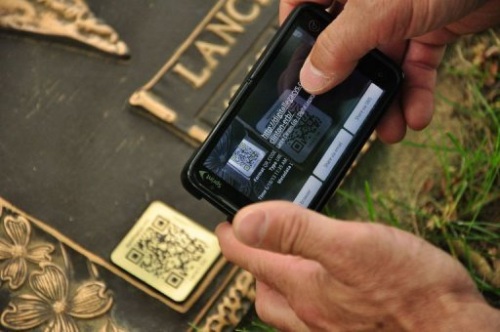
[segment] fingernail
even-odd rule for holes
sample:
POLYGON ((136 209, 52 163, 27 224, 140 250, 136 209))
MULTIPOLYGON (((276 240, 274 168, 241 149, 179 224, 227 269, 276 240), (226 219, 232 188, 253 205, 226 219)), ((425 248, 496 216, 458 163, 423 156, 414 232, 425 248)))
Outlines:
POLYGON ((243 214, 239 216, 237 215, 234 221, 233 225, 235 232, 236 237, 245 244, 256 247, 259 247, 263 240, 265 234, 267 230, 267 217, 265 212, 261 210, 257 209, 253 210, 242 211, 243 214))
POLYGON ((305 62, 303 67, 301 71, 301 83, 306 90, 311 93, 322 90, 334 79, 332 77, 327 75, 315 67, 311 62, 309 56, 305 62))

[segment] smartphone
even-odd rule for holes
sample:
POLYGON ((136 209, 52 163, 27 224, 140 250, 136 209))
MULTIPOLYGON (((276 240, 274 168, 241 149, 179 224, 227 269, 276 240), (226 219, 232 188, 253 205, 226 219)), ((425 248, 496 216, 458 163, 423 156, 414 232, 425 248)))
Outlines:
POLYGON ((375 50, 362 58, 354 72, 342 83, 326 93, 319 95, 308 94, 299 83, 299 72, 306 58, 320 33, 334 18, 322 8, 311 3, 296 8, 280 28, 246 78, 230 104, 205 141, 197 150, 183 169, 182 182, 186 189, 198 198, 204 198, 225 213, 231 218, 241 207, 255 202, 267 200, 287 200, 313 210, 321 210, 334 192, 362 147, 373 131, 379 119, 397 92, 403 78, 401 70, 387 57, 375 50))

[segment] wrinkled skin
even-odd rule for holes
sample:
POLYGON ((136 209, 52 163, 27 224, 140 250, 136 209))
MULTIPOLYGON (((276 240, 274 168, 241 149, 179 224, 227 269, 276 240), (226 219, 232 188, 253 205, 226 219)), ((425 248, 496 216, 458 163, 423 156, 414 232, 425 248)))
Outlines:
MULTIPOLYGON (((371 49, 378 48, 401 64, 406 76, 405 82, 399 98, 393 105, 379 124, 377 131, 380 138, 387 143, 399 142, 404 136, 408 127, 416 131, 422 129, 430 123, 433 113, 435 87, 438 67, 441 62, 446 44, 455 40, 462 35, 478 32, 500 23, 500 0, 426 0, 412 1, 390 0, 344 0, 345 4, 344 9, 320 36, 301 72, 301 82, 305 89, 312 93, 318 94, 327 91, 339 83, 349 75, 359 59, 371 49)), ((280 21, 284 20, 293 8, 306 1, 300 0, 282 0, 280 6, 280 21)), ((312 0, 326 7, 332 4, 332 0, 312 0)))
POLYGON ((469 275, 460 263, 444 252, 412 234, 383 225, 367 223, 337 221, 287 202, 265 202, 251 205, 241 210, 235 217, 233 224, 225 223, 219 225, 216 231, 224 255, 231 261, 252 273, 257 280, 256 310, 261 319, 284 331, 478 331, 500 331, 500 312, 488 306, 477 290, 469 275))

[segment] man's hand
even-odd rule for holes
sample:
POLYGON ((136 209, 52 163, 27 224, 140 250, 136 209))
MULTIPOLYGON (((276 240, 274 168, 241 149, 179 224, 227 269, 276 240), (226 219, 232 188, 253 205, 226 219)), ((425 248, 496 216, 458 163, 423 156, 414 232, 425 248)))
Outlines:
POLYGON ((252 205, 243 209, 236 215, 232 226, 228 223, 221 224, 216 231, 224 255, 231 261, 252 273, 257 279, 256 309, 261 319, 285 331, 363 331, 382 330, 399 331, 403 330, 420 331, 500 331, 500 313, 488 306, 477 290, 465 269, 452 257, 421 239, 403 231, 377 224, 337 221, 287 202, 266 202, 252 205))
MULTIPOLYGON (((379 136, 384 142, 396 142, 402 139, 406 132, 406 126, 416 130, 424 129, 432 119, 434 103, 434 92, 438 67, 442 59, 446 44, 454 40, 461 35, 477 32, 500 23, 500 0, 426 0, 412 1, 390 0, 342 0, 345 4, 344 9, 320 36, 301 72, 301 82, 305 89, 311 93, 319 94, 327 91, 345 79, 352 71, 361 57, 374 48, 378 48, 402 65, 406 78, 399 100, 389 109, 377 128, 379 136)), ((282 0, 280 6, 280 19, 284 20, 293 8, 307 1, 301 0, 282 0)), ((334 0, 312 0, 327 7, 332 4, 334 0)))

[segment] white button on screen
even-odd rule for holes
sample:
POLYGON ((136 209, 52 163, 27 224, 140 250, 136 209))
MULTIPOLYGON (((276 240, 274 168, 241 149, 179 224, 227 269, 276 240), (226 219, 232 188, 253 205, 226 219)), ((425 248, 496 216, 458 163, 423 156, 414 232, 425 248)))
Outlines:
POLYGON ((330 173, 337 163, 343 153, 344 153, 345 149, 352 139, 352 135, 345 131, 342 128, 327 150, 314 170, 313 174, 323 181, 327 178, 330 173))
POLYGON ((308 207, 314 197, 320 188, 322 184, 322 182, 312 176, 310 176, 293 202, 304 207, 308 207))
POLYGON ((384 91, 376 85, 371 83, 361 98, 349 117, 344 126, 348 130, 352 133, 355 134, 358 130, 384 91))

